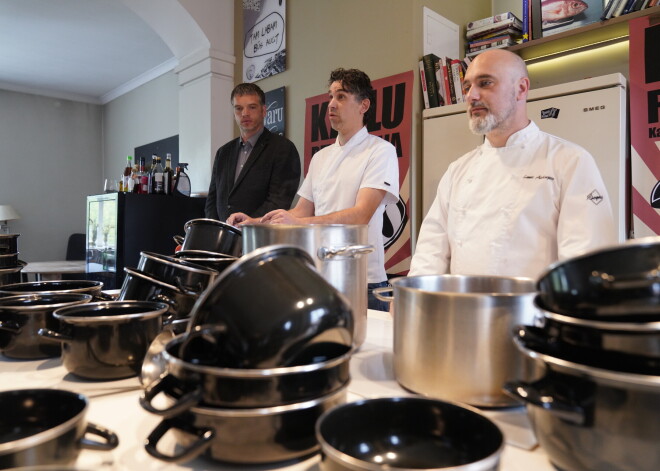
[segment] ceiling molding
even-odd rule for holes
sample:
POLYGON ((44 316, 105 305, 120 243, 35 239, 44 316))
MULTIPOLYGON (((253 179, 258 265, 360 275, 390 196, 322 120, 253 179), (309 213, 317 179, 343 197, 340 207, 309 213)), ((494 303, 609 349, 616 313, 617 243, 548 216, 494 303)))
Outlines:
POLYGON ((178 64, 178 59, 175 57, 172 58, 134 78, 105 94, 100 97, 99 101, 101 104, 105 104, 113 100, 166 73, 176 68, 178 64))

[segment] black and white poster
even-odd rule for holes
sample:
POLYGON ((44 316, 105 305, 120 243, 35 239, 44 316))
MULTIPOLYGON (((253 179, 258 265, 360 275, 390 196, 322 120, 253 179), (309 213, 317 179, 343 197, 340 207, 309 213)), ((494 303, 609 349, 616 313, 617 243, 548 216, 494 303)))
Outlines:
POLYGON ((285 87, 281 87, 267 92, 265 91, 267 112, 264 122, 265 127, 270 131, 281 136, 285 136, 285 87))
POLYGON ((244 25, 243 58, 243 81, 251 83, 284 71, 286 67, 286 0, 243 0, 243 21, 244 25))

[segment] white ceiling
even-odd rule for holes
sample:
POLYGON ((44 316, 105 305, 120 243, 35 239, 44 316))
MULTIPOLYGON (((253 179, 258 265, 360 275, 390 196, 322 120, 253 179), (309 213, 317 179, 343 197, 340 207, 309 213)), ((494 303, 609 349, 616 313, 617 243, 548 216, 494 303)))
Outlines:
POLYGON ((160 37, 139 17, 119 0, 0 0, 0 89, 4 89, 93 103, 105 103, 174 68, 178 61, 160 37))

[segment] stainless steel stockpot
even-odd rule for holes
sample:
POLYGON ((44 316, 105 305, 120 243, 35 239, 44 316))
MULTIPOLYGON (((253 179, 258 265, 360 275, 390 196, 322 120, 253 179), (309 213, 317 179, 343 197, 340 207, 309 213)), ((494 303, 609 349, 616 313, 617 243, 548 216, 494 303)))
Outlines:
POLYGON ((525 364, 523 357, 513 344, 513 327, 519 324, 532 324, 538 314, 533 304, 535 293, 534 280, 525 278, 486 276, 430 275, 398 278, 392 282, 392 288, 379 289, 378 296, 382 299, 394 302, 393 358, 395 377, 403 387, 426 396, 467 403, 475 406, 498 407, 515 405, 517 403, 501 391, 505 383, 520 376, 525 364), (393 290, 393 299, 381 295, 387 290, 393 290))
POLYGON ((333 286, 346 297, 353 311, 355 324, 354 343, 358 347, 364 342, 366 335, 367 311, 367 254, 373 252, 373 246, 368 245, 368 225, 315 224, 311 225, 278 225, 256 224, 243 226, 243 253, 248 253, 259 248, 275 244, 287 244, 301 248, 311 255, 319 273, 333 286))

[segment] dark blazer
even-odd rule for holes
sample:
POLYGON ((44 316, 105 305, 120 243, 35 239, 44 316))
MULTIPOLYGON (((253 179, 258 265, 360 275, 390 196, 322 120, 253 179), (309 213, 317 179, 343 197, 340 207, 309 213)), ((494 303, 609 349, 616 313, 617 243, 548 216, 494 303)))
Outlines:
POLYGON ((252 217, 259 217, 275 209, 289 209, 299 185, 301 171, 299 155, 294 144, 287 139, 264 129, 235 183, 234 179, 240 143, 240 138, 236 138, 219 148, 216 154, 205 210, 205 217, 225 221, 232 213, 242 212, 252 217))

